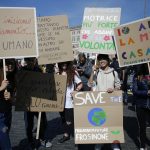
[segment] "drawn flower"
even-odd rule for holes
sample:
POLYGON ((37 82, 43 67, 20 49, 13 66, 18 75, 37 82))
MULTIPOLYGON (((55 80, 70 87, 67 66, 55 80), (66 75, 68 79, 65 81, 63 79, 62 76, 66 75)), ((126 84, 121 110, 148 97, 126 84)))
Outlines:
POLYGON ((104 38, 105 42, 106 41, 110 40, 110 36, 107 36, 107 34, 104 38))
POLYGON ((83 34, 82 38, 85 39, 89 38, 88 37, 88 35, 87 34, 83 34))
POLYGON ((95 33, 94 38, 97 39, 98 35, 96 34, 95 33))

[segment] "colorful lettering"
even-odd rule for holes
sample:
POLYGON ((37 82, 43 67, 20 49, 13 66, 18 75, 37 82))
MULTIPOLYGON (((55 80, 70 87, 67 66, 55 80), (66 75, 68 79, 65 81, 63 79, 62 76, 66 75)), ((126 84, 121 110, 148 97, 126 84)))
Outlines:
POLYGON ((131 50, 130 57, 131 58, 133 57, 136 58, 136 56, 134 52, 132 51, 131 50))
POLYGON ((129 38, 128 43, 128 45, 133 44, 135 43, 133 39, 131 38, 129 38))
POLYGON ((139 57, 143 56, 143 52, 142 49, 138 49, 137 52, 139 57))
POLYGON ((121 36, 121 33, 119 28, 117 31, 118 32, 118 36, 121 36))
POLYGON ((82 27, 92 27, 92 22, 83 22, 82 27))
POLYGON ((140 34, 140 41, 143 42, 145 37, 146 40, 148 40, 148 33, 143 33, 145 34, 140 34))
POLYGON ((142 29, 146 30, 145 26, 141 23, 139 30, 140 32, 142 29))
POLYGON ((120 46, 125 46, 126 44, 126 42, 125 44, 121 38, 120 41, 120 46))
POLYGON ((82 48, 95 49, 107 49, 108 50, 116 48, 115 47, 113 43, 114 42, 104 43, 95 42, 85 41, 80 41, 80 47, 82 48))
POLYGON ((150 48, 148 48, 146 54, 147 55, 149 55, 150 53, 150 48))
POLYGON ((125 59, 127 59, 126 54, 126 52, 123 52, 122 54, 122 58, 125 59))

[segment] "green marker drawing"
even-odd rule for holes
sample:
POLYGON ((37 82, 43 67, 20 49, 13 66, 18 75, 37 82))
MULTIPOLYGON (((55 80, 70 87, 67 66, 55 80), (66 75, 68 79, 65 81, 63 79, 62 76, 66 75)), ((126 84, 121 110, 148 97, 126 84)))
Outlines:
POLYGON ((118 130, 114 131, 111 131, 112 134, 116 135, 120 134, 120 131, 118 130))

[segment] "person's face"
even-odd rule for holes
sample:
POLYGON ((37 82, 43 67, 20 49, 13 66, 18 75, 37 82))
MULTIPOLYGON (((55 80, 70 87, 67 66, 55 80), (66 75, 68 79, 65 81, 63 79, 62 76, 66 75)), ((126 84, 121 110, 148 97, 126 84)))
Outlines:
POLYGON ((84 64, 85 62, 85 58, 84 57, 80 57, 79 60, 80 64, 84 64))
POLYGON ((63 71, 64 70, 67 70, 67 64, 64 63, 62 66, 63 71))
POLYGON ((7 74, 9 72, 13 72, 14 70, 14 68, 12 64, 7 65, 5 66, 7 74))
POLYGON ((99 62, 100 69, 101 68, 105 68, 109 65, 107 60, 101 59, 99 62))
POLYGON ((11 65, 8 65, 8 71, 11 72, 14 70, 14 69, 13 65, 9 64, 11 65))

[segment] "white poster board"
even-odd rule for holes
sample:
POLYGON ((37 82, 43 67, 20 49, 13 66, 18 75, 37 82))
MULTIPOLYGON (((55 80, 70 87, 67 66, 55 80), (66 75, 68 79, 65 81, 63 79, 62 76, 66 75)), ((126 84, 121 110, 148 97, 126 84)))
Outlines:
POLYGON ((92 53, 111 54, 115 54, 116 53, 114 43, 112 37, 114 34, 114 28, 118 26, 120 23, 120 18, 121 8, 85 8, 82 26, 80 37, 79 50, 79 51, 83 52, 92 53))

